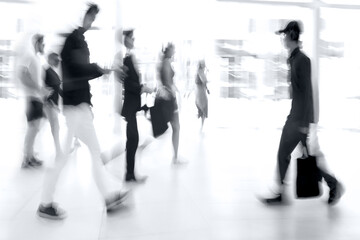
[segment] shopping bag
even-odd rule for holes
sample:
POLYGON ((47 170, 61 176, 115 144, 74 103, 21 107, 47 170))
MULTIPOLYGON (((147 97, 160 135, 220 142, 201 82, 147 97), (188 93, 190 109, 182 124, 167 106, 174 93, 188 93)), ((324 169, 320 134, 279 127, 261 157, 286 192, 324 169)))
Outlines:
POLYGON ((167 105, 165 100, 160 98, 156 98, 155 101, 154 106, 150 108, 151 122, 152 126, 153 134, 155 138, 158 137, 164 133, 168 128, 168 120, 165 115, 166 111, 166 105, 167 105))
POLYGON ((319 169, 317 165, 317 160, 316 156, 309 155, 306 146, 304 146, 304 150, 306 150, 306 154, 303 155, 303 157, 297 159, 297 167, 296 188, 296 192, 297 198, 304 198, 317 197, 322 195, 321 187, 321 182, 322 178, 319 169))

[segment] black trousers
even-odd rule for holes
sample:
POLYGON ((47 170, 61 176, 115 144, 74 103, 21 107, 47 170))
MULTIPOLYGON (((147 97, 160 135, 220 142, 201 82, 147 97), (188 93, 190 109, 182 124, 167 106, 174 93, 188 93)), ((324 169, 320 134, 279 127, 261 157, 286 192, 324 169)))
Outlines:
POLYGON ((135 175, 134 174, 135 160, 135 156, 139 141, 139 136, 137 122, 136 115, 134 115, 126 118, 127 122, 126 137, 127 135, 126 150, 126 176, 130 177, 135 175))
MULTIPOLYGON (((290 163, 291 158, 291 154, 300 141, 303 145, 306 143, 307 135, 299 132, 300 124, 295 121, 287 120, 283 128, 279 147, 278 154, 278 161, 279 179, 281 186, 284 182, 284 181, 288 167, 290 163)), ((336 185, 337 181, 335 177, 332 176, 323 169, 320 169, 320 173, 326 182, 330 189, 333 189, 336 185)))

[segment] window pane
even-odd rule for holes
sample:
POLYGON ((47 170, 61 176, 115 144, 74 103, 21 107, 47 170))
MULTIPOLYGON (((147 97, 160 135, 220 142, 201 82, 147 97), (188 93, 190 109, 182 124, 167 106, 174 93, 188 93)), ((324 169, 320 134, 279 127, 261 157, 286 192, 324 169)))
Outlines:
MULTIPOLYGON (((300 2, 304 2, 309 3, 307 2, 311 2, 314 0, 275 0, 278 2, 285 2, 283 3, 290 2, 298 2, 296 3, 300 2)), ((273 0, 263 0, 266 1, 275 1, 273 0)))
POLYGON ((320 34, 320 49, 319 74, 320 106, 321 120, 323 125, 330 125, 334 126, 338 124, 342 125, 338 127, 355 128, 359 128, 360 117, 358 111, 349 110, 356 108, 354 105, 358 105, 358 100, 360 97, 360 84, 359 80, 360 72, 359 58, 360 52, 360 33, 356 29, 356 23, 360 21, 360 10, 347 10, 341 9, 323 8, 321 11, 321 20, 322 30, 320 34))
POLYGON ((334 4, 351 5, 360 5, 360 1, 358 0, 321 0, 325 3, 334 4))
POLYGON ((236 98, 280 99, 289 98, 289 85, 287 77, 287 61, 288 53, 282 44, 280 36, 274 33, 281 28, 285 27, 286 23, 291 20, 300 20, 304 26, 304 34, 300 35, 304 51, 312 58, 313 46, 313 26, 312 21, 313 15, 310 9, 292 6, 276 6, 252 4, 226 3, 221 3, 217 8, 217 17, 214 32, 217 57, 221 59, 221 68, 219 88, 221 97, 236 98))
MULTIPOLYGON (((273 2, 281 2, 288 3, 286 2, 291 3, 297 3, 301 2, 308 3, 314 1, 312 0, 262 0, 264 3, 264 1, 273 2)), ((217 1, 222 2, 233 1, 237 1, 235 0, 218 0, 217 1)), ((261 1, 259 0, 253 0, 254 3, 257 2, 261 1)), ((239 2, 241 2, 240 0, 239 2)))

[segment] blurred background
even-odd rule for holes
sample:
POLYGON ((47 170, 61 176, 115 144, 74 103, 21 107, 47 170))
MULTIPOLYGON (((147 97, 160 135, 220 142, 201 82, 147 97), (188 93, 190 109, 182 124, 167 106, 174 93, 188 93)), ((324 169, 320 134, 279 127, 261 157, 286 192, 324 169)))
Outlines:
MULTIPOLYGON (((124 50, 116 40, 115 33, 117 29, 135 28, 135 50, 139 63, 143 81, 152 85, 156 84, 157 74, 156 66, 162 47, 169 42, 174 42, 176 49, 174 65, 177 85, 184 95, 193 89, 198 60, 205 59, 208 70, 210 114, 222 117, 226 115, 223 111, 244 112, 237 104, 260 102, 265 109, 254 109, 255 117, 260 118, 255 113, 277 111, 270 107, 274 101, 289 102, 289 89, 286 60, 288 55, 275 31, 285 25, 287 21, 295 19, 303 22, 304 30, 301 38, 303 49, 311 59, 314 89, 319 92, 319 99, 316 103, 316 107, 320 106, 319 126, 337 127, 360 130, 360 112, 356 110, 359 103, 360 89, 359 75, 360 67, 357 60, 360 50, 360 35, 356 29, 356 24, 360 19, 360 2, 355 0, 280 0, 276 1, 264 0, 174 0, 170 1, 162 0, 113 0, 101 1, 93 1, 98 4, 101 10, 91 30, 85 34, 91 53, 91 60, 102 66, 110 66, 118 50, 124 50)), ((28 40, 32 33, 39 32, 45 34, 45 52, 61 50, 65 35, 80 24, 88 1, 82 0, 0 0, 0 99, 16 99, 20 96, 14 75, 14 65, 16 61, 16 55, 26 50, 27 46, 24 42, 28 40)), ((111 97, 113 93, 113 82, 111 77, 106 79, 99 79, 92 82, 95 99, 111 97)), ((289 108, 288 104, 284 104, 283 111, 287 112, 289 108)))
MULTIPOLYGON (((30 37, 35 33, 45 34, 45 55, 51 51, 60 52, 66 36, 82 23, 88 0, 0 0, 0 144, 1 148, 0 175, 0 239, 211 239, 292 239, 331 239, 360 239, 356 222, 360 223, 359 153, 357 147, 360 140, 360 43, 360 35, 357 24, 360 20, 360 0, 100 0, 93 0, 101 9, 91 29, 85 33, 92 61, 103 67, 111 66, 117 53, 125 50, 115 35, 119 29, 134 28, 135 50, 143 82, 155 87, 158 78, 157 66, 162 48, 170 41, 175 45, 174 67, 176 84, 180 91, 179 101, 181 130, 179 154, 191 163, 183 168, 169 168, 172 152, 170 132, 152 142, 137 158, 137 169, 151 177, 145 185, 134 189, 130 207, 115 216, 104 214, 102 204, 91 176, 89 155, 84 143, 77 152, 76 161, 69 161, 69 168, 64 171, 59 193, 59 201, 69 213, 69 220, 58 224, 35 220, 35 211, 38 206, 42 187, 44 171, 24 171, 20 169, 24 137, 27 124, 24 108, 24 98, 15 73, 17 58, 30 49, 30 37), (274 32, 285 26, 289 20, 300 20, 304 27, 301 37, 302 50, 311 58, 313 87, 316 94, 315 106, 319 113, 319 143, 328 163, 348 190, 338 207, 330 208, 324 203, 327 191, 321 199, 295 201, 291 208, 265 208, 253 196, 266 191, 274 179, 277 151, 282 128, 291 107, 288 78, 287 53, 279 37, 274 32), (198 60, 206 61, 209 95, 209 117, 205 122, 204 132, 199 133, 200 125, 195 104, 195 78, 198 60)), ((94 116, 94 123, 102 149, 109 148, 120 136, 113 133, 115 122, 121 122, 121 141, 125 141, 125 121, 114 118, 114 79, 113 74, 90 81, 94 116)), ((40 159, 44 159, 47 165, 53 162, 55 151, 48 121, 44 122, 35 145, 40 159)), ((140 146, 153 137, 150 123, 144 116, 138 116, 140 146)), ((123 180, 125 159, 125 153, 107 166, 108 170, 123 180)), ((296 164, 292 164, 292 169, 289 173, 289 194, 293 189, 296 164)), ((61 138, 65 132, 65 118, 59 113, 61 138)), ((302 155, 299 149, 294 152, 293 158, 302 155)))

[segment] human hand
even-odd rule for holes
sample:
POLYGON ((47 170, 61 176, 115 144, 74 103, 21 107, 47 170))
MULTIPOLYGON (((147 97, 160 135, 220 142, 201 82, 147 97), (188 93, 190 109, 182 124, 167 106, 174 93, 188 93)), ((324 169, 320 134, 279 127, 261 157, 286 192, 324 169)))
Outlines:
POLYGON ((155 90, 145 85, 143 85, 141 91, 141 93, 148 93, 150 94, 155 90))
POLYGON ((206 90, 209 95, 210 93, 210 92, 208 88, 207 90, 206 90))
POLYGON ((308 134, 309 132, 309 128, 307 127, 299 127, 299 132, 303 134, 308 134))
POLYGON ((54 90, 51 88, 46 87, 42 87, 40 90, 40 94, 45 98, 48 98, 52 93, 53 95, 54 90))
POLYGON ((127 76, 126 71, 127 73, 128 68, 125 66, 120 66, 112 68, 112 71, 114 71, 116 76, 116 78, 119 82, 123 83, 123 82, 127 76))
POLYGON ((101 69, 102 74, 106 75, 104 74, 110 74, 111 70, 112 69, 102 68, 101 69))
POLYGON ((171 95, 169 91, 163 87, 160 87, 157 92, 157 96, 160 98, 167 100, 171 99, 171 95))

